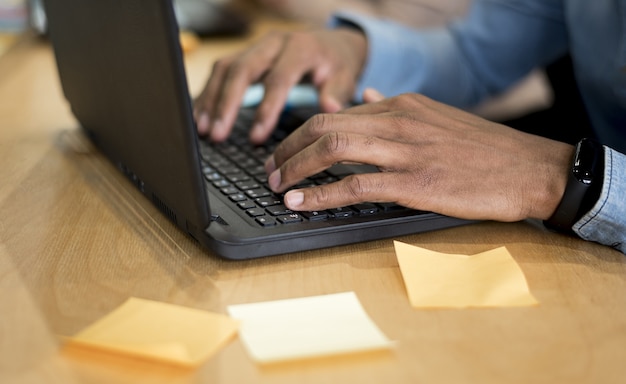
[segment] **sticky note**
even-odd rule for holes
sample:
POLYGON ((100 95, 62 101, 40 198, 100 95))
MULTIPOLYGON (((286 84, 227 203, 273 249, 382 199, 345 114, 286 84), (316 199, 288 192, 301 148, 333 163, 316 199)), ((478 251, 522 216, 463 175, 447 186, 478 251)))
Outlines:
POLYGON ((143 357, 186 366, 198 365, 215 353, 237 334, 238 322, 227 316, 187 307, 130 297, 126 302, 101 319, 69 339, 69 343, 76 343, 119 353, 143 357))
POLYGON ((506 248, 502 247, 474 255, 449 254, 436 252, 396 241, 394 245, 401 272, 412 307, 432 308, 499 307, 530 306, 539 304, 529 290, 524 274, 506 248))
POLYGON ((239 336, 252 359, 260 363, 269 363, 290 360, 390 348, 393 344, 379 329, 364 310, 354 292, 346 292, 335 294, 229 306, 227 310, 231 316, 241 321, 239 336))

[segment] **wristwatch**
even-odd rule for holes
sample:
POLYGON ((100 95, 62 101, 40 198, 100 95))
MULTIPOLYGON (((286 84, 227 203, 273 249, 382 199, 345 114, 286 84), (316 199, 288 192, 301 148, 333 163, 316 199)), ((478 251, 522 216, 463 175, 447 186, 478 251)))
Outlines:
POLYGON ((575 153, 569 174, 565 191, 561 201, 556 210, 550 218, 543 222, 545 226, 554 230, 565 232, 572 232, 572 226, 585 214, 590 211, 593 206, 598 200, 600 196, 602 188, 604 171, 604 147, 596 141, 591 139, 586 138, 577 143, 575 153))

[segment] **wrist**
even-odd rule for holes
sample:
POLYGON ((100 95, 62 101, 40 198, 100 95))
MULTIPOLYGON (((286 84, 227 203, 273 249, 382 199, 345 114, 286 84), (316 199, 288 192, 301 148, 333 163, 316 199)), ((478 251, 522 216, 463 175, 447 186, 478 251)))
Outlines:
POLYGON ((583 139, 577 145, 567 173, 567 181, 560 200, 553 212, 544 222, 547 227, 559 231, 569 232, 574 224, 595 205, 599 198, 601 192, 604 175, 604 149, 602 145, 590 139, 583 139))

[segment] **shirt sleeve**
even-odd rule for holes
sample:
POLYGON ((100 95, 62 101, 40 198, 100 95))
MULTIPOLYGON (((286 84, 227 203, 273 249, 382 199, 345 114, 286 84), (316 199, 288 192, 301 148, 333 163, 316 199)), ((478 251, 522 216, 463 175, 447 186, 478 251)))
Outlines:
POLYGON ((605 170, 602 191, 599 199, 595 206, 573 226, 574 232, 583 239, 596 242, 610 246, 626 254, 626 178, 622 177, 626 174, 626 155, 609 148, 605 146, 605 170))
POLYGON ((560 0, 476 0, 465 17, 448 25, 431 29, 413 29, 388 20, 384 20, 348 12, 337 12, 329 22, 329 26, 351 25, 360 28, 366 35, 368 42, 368 56, 355 93, 355 101, 362 101, 361 94, 366 87, 373 87, 388 97, 408 92, 421 93, 438 101, 458 107, 468 107, 476 104, 488 96, 502 92, 535 68, 548 63, 567 51, 567 34, 560 0))

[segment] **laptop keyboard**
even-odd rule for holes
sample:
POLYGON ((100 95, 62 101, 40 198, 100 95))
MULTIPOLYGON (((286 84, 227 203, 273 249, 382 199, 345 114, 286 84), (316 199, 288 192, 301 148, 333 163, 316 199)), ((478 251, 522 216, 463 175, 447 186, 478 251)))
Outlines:
MULTIPOLYGON (((207 188, 212 188, 224 196, 229 203, 235 205, 238 210, 245 212, 245 216, 256 225, 266 227, 299 223, 353 218, 358 217, 369 217, 387 212, 411 211, 394 203, 365 203, 321 211, 307 212, 289 210, 283 203, 283 195, 274 193, 269 189, 264 164, 265 160, 271 155, 279 142, 294 129, 301 125, 311 111, 285 111, 272 137, 264 145, 258 146, 249 143, 248 135, 254 114, 253 109, 242 109, 236 125, 230 137, 226 142, 216 144, 200 140, 200 151, 207 188)), ((304 180, 292 188, 304 188, 333 182, 356 172, 354 166, 335 165, 327 170, 304 180)), ((369 166, 358 172, 377 171, 369 166)))

